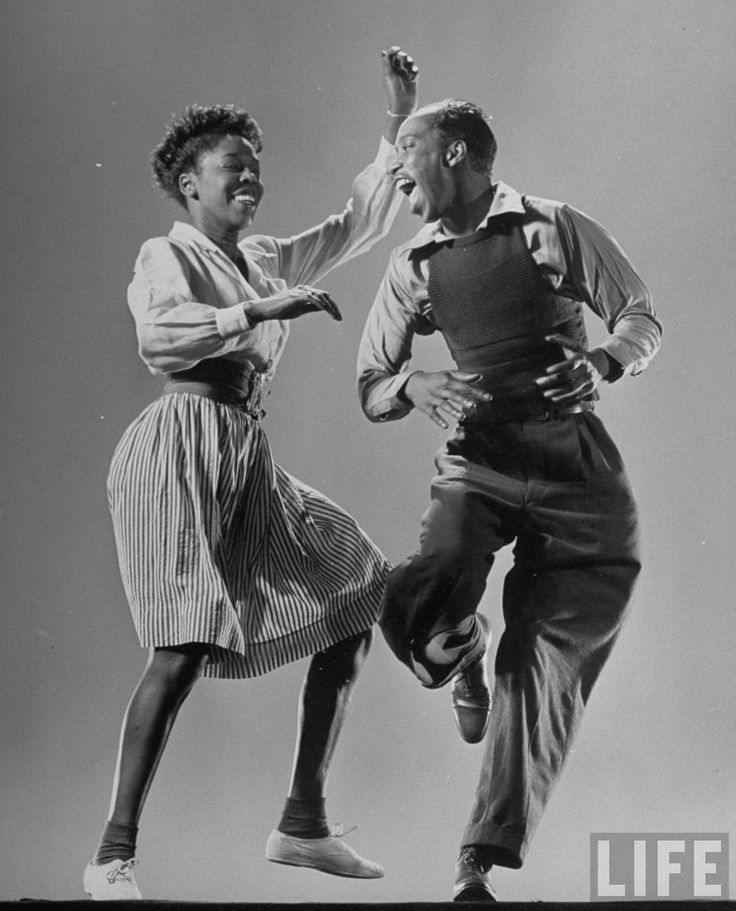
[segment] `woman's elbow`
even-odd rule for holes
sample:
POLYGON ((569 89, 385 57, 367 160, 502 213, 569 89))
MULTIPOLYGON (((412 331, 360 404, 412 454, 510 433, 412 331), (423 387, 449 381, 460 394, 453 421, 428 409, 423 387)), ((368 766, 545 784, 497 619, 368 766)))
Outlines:
POLYGON ((138 352, 140 357, 152 373, 163 375, 182 368, 172 356, 170 352, 163 347, 160 339, 155 332, 151 332, 145 326, 138 329, 138 352))

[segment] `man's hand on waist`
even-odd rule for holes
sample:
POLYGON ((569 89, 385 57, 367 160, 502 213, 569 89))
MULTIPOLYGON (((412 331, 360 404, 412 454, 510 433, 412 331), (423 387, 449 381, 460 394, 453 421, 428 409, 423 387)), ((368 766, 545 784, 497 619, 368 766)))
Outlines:
POLYGON ((556 405, 564 407, 572 406, 591 396, 601 381, 608 375, 610 367, 608 357, 602 349, 587 350, 576 341, 566 336, 554 334, 546 337, 546 341, 562 346, 566 359, 547 368, 545 375, 535 380, 547 400, 556 405))
POLYGON ((444 429, 448 429, 447 416, 454 420, 460 420, 478 403, 491 401, 492 395, 472 385, 480 378, 480 374, 468 374, 457 371, 448 371, 430 372, 416 371, 409 377, 403 390, 404 397, 419 410, 426 414, 432 421, 444 429))

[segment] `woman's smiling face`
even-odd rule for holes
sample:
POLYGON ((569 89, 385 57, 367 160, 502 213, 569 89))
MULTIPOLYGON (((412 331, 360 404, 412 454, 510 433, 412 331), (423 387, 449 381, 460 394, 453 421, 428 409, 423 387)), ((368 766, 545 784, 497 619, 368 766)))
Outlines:
POLYGON ((250 226, 264 191, 260 176, 260 164, 259 157, 252 144, 243 137, 235 135, 225 135, 213 149, 203 152, 198 159, 196 170, 182 175, 180 185, 187 201, 190 214, 195 214, 201 223, 220 232, 240 231, 250 226))

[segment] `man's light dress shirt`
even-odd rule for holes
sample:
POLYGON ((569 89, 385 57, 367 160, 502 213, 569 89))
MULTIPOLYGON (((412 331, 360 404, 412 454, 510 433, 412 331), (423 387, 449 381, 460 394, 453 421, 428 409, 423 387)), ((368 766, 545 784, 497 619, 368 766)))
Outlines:
POLYGON ((249 325, 242 302, 265 297, 300 284, 311 284, 341 264, 367 250, 389 231, 402 200, 387 169, 394 152, 392 146, 383 139, 375 160, 355 178, 350 199, 344 211, 295 236, 280 239, 261 235, 251 235, 238 243, 248 265, 247 281, 232 260, 213 242, 191 225, 177 221, 168 236, 150 239, 143 244, 135 266, 135 275, 128 289, 128 304, 136 323, 140 356, 154 374, 164 374, 189 368, 206 358, 224 357, 262 374, 263 385, 269 385, 289 334, 289 321, 269 320, 249 325))
MULTIPOLYGON (((497 183, 490 209, 477 230, 492 226, 493 219, 508 213, 519 213, 526 244, 543 275, 557 294, 585 302, 604 322, 611 334, 600 346, 629 373, 640 374, 660 347, 661 329, 648 290, 619 245, 605 228, 578 210, 559 202, 522 195, 502 182, 497 183)), ((372 421, 393 420, 403 417, 414 407, 400 395, 411 373, 412 336, 427 335, 435 331, 427 288, 429 268, 427 255, 422 256, 421 249, 429 244, 451 240, 443 234, 440 222, 425 225, 413 239, 394 250, 365 327, 358 356, 358 384, 363 410, 372 421)))

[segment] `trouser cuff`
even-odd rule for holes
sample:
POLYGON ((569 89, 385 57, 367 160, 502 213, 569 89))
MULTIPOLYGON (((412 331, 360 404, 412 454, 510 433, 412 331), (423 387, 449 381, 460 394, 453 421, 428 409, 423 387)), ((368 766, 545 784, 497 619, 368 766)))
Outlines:
POLYGON ((438 634, 421 648, 421 656, 415 652, 411 658, 411 669, 425 688, 435 689, 443 686, 485 654, 487 646, 486 628, 472 615, 467 621, 471 626, 471 632, 459 634, 457 630, 448 631, 438 634))
POLYGON ((493 823, 480 823, 467 826, 462 837, 462 847, 473 845, 481 845, 486 849, 488 858, 493 865, 517 869, 523 865, 528 849, 526 838, 521 834, 512 830, 493 823))

